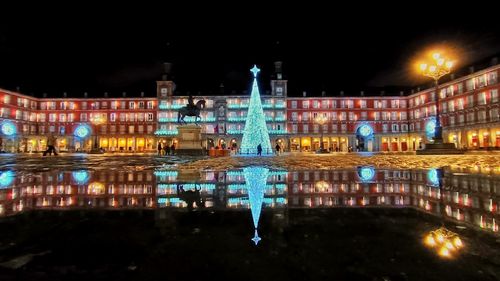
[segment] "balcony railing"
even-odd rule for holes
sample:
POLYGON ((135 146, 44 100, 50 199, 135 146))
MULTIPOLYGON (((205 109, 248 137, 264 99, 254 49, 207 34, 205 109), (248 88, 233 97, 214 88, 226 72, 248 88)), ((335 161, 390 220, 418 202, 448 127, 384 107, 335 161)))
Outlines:
POLYGON ((173 136, 178 134, 178 131, 176 130, 158 130, 153 134, 160 136, 173 136))
MULTIPOLYGON (((159 118, 159 122, 165 123, 168 122, 177 122, 179 118, 175 117, 171 117, 167 118, 165 117, 161 117, 163 118, 159 118)), ((213 122, 217 119, 214 117, 202 117, 200 121, 198 122, 213 122)), ((194 123, 195 121, 195 117, 188 116, 190 117, 184 117, 184 121, 188 123, 194 123)))

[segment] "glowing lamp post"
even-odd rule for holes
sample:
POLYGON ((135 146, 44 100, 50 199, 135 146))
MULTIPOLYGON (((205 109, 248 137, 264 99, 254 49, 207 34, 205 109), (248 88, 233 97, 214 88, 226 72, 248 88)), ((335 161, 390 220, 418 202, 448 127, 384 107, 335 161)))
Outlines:
POLYGON ((93 115, 90 119, 91 123, 94 124, 95 127, 94 132, 94 143, 92 148, 91 153, 102 153, 101 149, 99 148, 98 141, 98 137, 97 133, 99 126, 100 125, 105 123, 106 121, 104 117, 99 114, 93 114, 93 115))
POLYGON ((319 114, 314 120, 314 122, 318 124, 321 128, 320 147, 320 149, 316 152, 319 153, 328 153, 328 151, 324 148, 323 137, 323 128, 322 126, 328 121, 326 116, 319 114))
POLYGON ((433 53, 430 60, 427 62, 423 62, 419 64, 419 69, 422 75, 432 78, 435 82, 436 109, 435 125, 434 142, 439 144, 443 143, 442 133, 442 129, 440 121, 439 96, 439 79, 445 75, 450 73, 450 71, 453 65, 453 61, 442 57, 440 53, 433 53))

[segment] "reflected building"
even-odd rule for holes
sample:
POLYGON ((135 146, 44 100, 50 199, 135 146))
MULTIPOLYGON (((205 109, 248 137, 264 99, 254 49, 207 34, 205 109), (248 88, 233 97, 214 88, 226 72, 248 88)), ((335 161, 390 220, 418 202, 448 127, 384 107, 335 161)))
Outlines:
POLYGON ((500 218, 500 177, 489 174, 467 174, 450 171, 374 169, 370 167, 360 167, 356 169, 286 171, 254 167, 222 171, 195 171, 190 174, 173 170, 119 171, 92 171, 88 170, 43 172, 30 174, 11 171, 0 171, 0 216, 6 216, 32 210, 102 209, 149 209, 166 208, 174 210, 185 208, 219 210, 250 210, 255 230, 257 228, 261 210, 272 208, 284 210, 295 208, 409 208, 493 232, 498 232, 498 222, 500 218))

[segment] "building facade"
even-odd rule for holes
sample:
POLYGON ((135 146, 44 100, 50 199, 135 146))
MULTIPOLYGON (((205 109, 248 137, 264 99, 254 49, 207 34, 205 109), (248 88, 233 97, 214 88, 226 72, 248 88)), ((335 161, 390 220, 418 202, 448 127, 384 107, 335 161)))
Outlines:
MULTIPOLYGON (((32 152, 46 150, 47 135, 54 134, 57 138, 57 148, 62 151, 88 151, 95 147, 114 152, 138 152, 155 150, 159 144, 168 145, 177 143, 178 109, 186 105, 188 95, 177 95, 174 82, 166 74, 161 81, 157 81, 157 97, 87 98, 36 98, 0 89, 0 115, 1 147, 4 152, 32 152)), ((320 148, 322 142, 325 149, 335 152, 362 151, 404 152, 421 149, 432 140, 435 125, 436 103, 435 89, 428 89, 405 96, 361 96, 315 97, 288 97, 287 81, 282 76, 281 63, 276 63, 269 91, 260 93, 272 144, 279 144, 285 151, 314 151, 320 148)), ((440 85, 439 97, 440 115, 445 140, 456 144, 456 148, 475 149, 500 149, 499 76, 500 65, 496 64, 481 70, 440 85)), ((195 103, 204 98, 206 107, 201 111, 201 125, 204 142, 200 145, 208 150, 213 147, 238 149, 241 143, 250 97, 248 93, 227 95, 194 95, 195 103)), ((195 123, 194 117, 185 117, 186 123, 195 123)))

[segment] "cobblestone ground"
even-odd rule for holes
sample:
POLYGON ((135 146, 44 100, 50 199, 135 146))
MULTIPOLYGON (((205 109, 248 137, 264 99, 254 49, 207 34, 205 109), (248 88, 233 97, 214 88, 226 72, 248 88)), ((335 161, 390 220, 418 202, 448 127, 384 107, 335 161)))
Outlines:
POLYGON ((374 154, 359 154, 355 153, 343 154, 330 154, 324 155, 299 153, 301 154, 287 154, 279 156, 270 156, 254 157, 250 156, 240 157, 235 156, 214 158, 202 157, 142 155, 104 155, 70 154, 56 156, 44 157, 37 155, 8 154, 0 155, 0 169, 8 169, 30 171, 42 171, 56 169, 78 169, 137 170, 167 168, 171 169, 222 170, 257 165, 267 166, 272 168, 299 169, 320 169, 349 168, 366 165, 382 168, 396 168, 407 169, 449 167, 454 169, 472 172, 500 172, 500 153, 453 155, 434 155, 428 156, 418 155, 374 154))
POLYGON ((394 155, 372 154, 361 154, 352 153, 348 154, 330 155, 301 154, 265 157, 230 157, 206 159, 190 162, 180 166, 185 169, 223 169, 243 167, 251 165, 260 165, 278 168, 297 169, 317 169, 348 168, 366 165, 382 168, 399 168, 404 169, 427 168, 449 167, 455 169, 460 169, 476 171, 480 170, 488 172, 493 171, 500 172, 500 154, 485 154, 479 155, 475 154, 457 155, 394 155))

